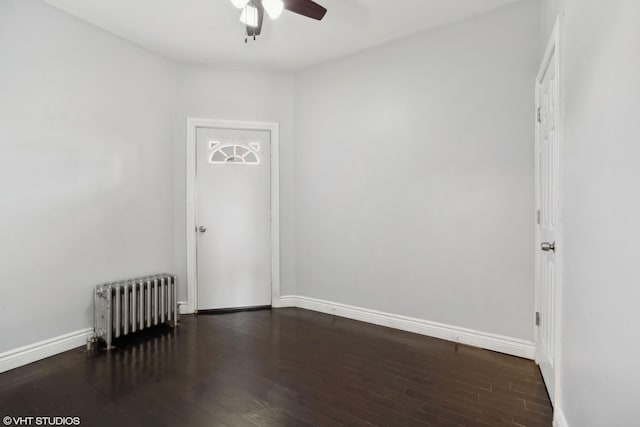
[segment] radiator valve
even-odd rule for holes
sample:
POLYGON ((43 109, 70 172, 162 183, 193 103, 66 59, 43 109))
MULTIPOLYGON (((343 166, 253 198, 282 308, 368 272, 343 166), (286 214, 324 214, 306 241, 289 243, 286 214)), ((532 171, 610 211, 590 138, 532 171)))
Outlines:
POLYGON ((94 343, 97 343, 98 339, 95 333, 93 333, 87 337, 87 351, 91 351, 92 347, 94 343))

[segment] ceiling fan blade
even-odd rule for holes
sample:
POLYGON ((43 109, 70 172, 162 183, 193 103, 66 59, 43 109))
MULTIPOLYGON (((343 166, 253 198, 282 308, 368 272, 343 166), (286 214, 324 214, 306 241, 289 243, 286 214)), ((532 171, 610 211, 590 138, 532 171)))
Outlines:
POLYGON ((264 15, 265 11, 261 1, 256 3, 256 7, 258 11, 258 23, 257 27, 253 27, 248 25, 246 27, 247 34, 249 37, 258 36, 262 33, 261 32, 264 20, 264 15))
POLYGON ((292 12, 314 19, 319 20, 323 19, 327 11, 327 9, 323 7, 311 0, 283 0, 284 8, 292 12))
POLYGON ((256 34, 256 35, 260 35, 261 33, 262 28, 264 20, 264 15, 265 11, 261 1, 259 1, 258 4, 258 25, 256 29, 255 28, 256 34))

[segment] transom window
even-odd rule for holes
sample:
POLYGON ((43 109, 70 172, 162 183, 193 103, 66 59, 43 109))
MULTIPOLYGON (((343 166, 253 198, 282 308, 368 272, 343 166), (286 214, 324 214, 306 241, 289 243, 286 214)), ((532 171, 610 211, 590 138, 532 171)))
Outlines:
POLYGON ((259 143, 252 142, 245 144, 239 143, 227 144, 216 141, 209 141, 209 147, 211 151, 210 162, 212 164, 251 164, 256 165, 260 163, 258 154, 260 147, 259 143))

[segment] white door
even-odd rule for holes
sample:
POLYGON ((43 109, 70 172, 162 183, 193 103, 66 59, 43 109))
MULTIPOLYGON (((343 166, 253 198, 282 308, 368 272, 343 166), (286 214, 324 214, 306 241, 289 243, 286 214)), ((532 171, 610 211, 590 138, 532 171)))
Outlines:
POLYGON ((198 128, 196 135, 196 191, 197 277, 197 310, 210 310, 267 306, 271 305, 271 154, 270 131, 198 128))
POLYGON ((555 398, 556 356, 556 330, 560 276, 560 261, 557 255, 560 219, 559 179, 560 175, 560 142, 558 128, 560 120, 557 49, 553 49, 544 62, 539 76, 537 88, 538 107, 536 152, 537 164, 536 170, 537 180, 537 236, 536 261, 537 305, 536 322, 537 326, 536 359, 539 365, 552 402, 555 398))

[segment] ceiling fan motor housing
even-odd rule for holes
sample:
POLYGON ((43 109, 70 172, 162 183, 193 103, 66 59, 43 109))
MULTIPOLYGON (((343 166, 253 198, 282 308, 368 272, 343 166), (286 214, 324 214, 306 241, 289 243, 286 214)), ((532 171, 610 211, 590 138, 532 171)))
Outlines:
POLYGON ((255 40, 257 36, 261 34, 264 18, 265 9, 272 19, 276 19, 283 10, 288 10, 294 13, 317 20, 322 20, 328 10, 311 0, 231 0, 234 6, 243 9, 240 19, 245 25, 247 36, 245 39, 245 44, 251 36, 255 40))

